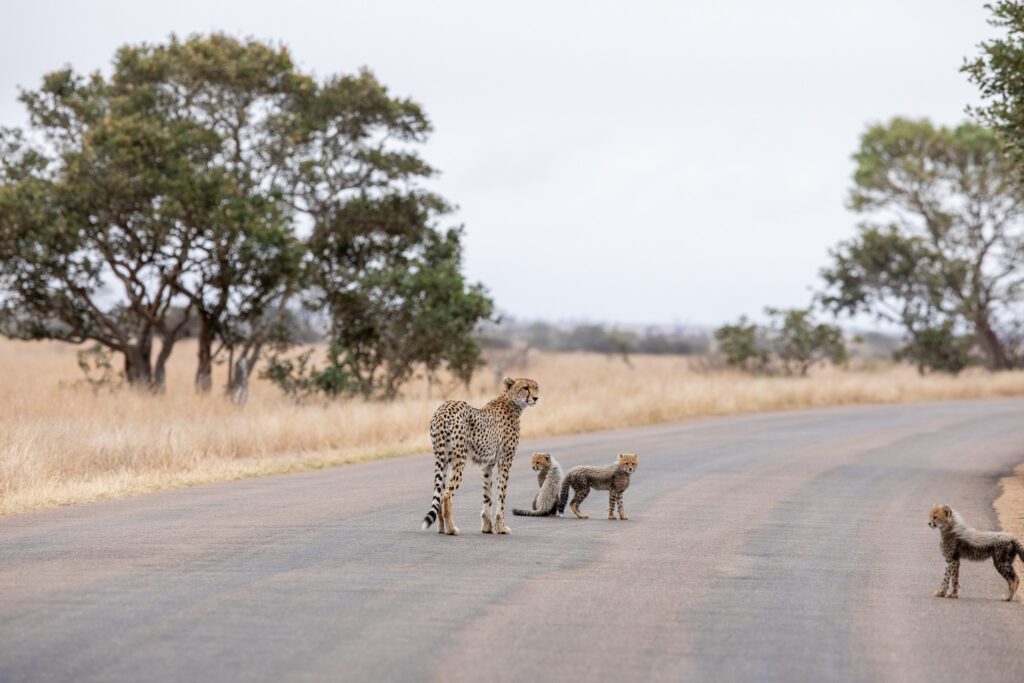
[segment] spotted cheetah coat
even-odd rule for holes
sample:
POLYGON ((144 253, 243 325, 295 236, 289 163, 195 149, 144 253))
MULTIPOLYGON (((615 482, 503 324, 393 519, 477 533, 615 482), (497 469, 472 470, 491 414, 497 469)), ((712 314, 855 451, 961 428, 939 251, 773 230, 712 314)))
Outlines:
POLYGON ((510 531, 503 521, 509 473, 520 437, 520 417, 525 408, 536 404, 539 399, 539 389, 535 380, 504 378, 504 392, 481 409, 475 408, 462 401, 446 401, 435 412, 430 425, 430 432, 435 458, 434 490, 431 506, 423 521, 422 529, 427 529, 437 519, 439 523, 438 533, 453 535, 459 534, 451 513, 452 499, 460 484, 467 458, 481 466, 483 473, 483 487, 482 532, 504 534, 510 531), (492 523, 491 514, 493 469, 498 466, 498 491, 497 510, 492 523))

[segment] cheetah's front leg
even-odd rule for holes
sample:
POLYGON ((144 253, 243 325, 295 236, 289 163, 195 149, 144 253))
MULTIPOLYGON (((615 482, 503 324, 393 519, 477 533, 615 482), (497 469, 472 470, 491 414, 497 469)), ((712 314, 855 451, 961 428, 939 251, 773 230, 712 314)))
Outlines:
POLYGON ((619 519, 624 521, 630 518, 625 514, 624 510, 623 499, 623 493, 620 491, 617 496, 617 503, 619 519))
POLYGON ((942 582, 939 588, 934 592, 934 597, 945 597, 949 586, 952 569, 952 562, 948 560, 942 582))
POLYGON ((958 597, 959 585, 959 570, 960 562, 958 558, 950 562, 950 569, 951 567, 950 575, 951 589, 945 597, 954 599, 958 597))

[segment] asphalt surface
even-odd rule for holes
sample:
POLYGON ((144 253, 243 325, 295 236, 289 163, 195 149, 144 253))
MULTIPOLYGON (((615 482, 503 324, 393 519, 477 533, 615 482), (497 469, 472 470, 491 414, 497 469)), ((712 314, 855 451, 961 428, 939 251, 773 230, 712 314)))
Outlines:
POLYGON ((637 451, 640 465, 624 498, 630 521, 606 521, 607 496, 595 491, 582 506, 591 520, 509 517, 511 536, 479 534, 480 470, 471 468, 454 502, 459 538, 418 530, 431 498, 432 457, 418 456, 315 472, 245 481, 0 518, 0 681, 315 681, 320 680, 591 681, 1024 681, 1024 604, 999 601, 1005 585, 990 564, 963 564, 959 600, 932 598, 944 572, 936 531, 926 527, 928 509, 936 501, 953 505, 975 526, 993 529, 997 478, 1024 460, 1024 400, 1006 400, 898 406, 877 406, 737 417, 533 441, 522 444, 513 471, 509 503, 528 507, 537 487, 528 462, 531 449, 549 450, 564 466, 611 461, 619 451, 637 451))

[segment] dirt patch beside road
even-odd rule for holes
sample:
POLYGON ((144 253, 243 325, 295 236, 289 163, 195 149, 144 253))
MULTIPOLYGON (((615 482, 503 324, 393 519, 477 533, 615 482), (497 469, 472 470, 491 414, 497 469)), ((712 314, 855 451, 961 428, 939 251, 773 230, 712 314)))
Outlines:
MULTIPOLYGON (((1024 463, 1015 468, 1014 474, 1001 478, 1000 483, 1002 494, 995 500, 994 505, 1001 528, 1005 531, 1012 533, 1020 539, 1024 540, 1024 463)), ((1024 605, 1024 598, 1019 598, 1020 604, 1024 605)))

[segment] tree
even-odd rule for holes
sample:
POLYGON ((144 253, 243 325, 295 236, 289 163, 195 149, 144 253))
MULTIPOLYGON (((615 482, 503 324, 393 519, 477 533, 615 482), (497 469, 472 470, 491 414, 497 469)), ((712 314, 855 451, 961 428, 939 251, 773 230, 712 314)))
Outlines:
POLYGON ((296 234, 296 211, 292 202, 295 184, 294 169, 307 129, 302 115, 318 94, 319 84, 297 70, 287 48, 271 46, 254 40, 241 41, 219 33, 180 40, 172 35, 166 44, 125 46, 117 52, 114 80, 123 87, 154 93, 144 101, 163 119, 186 122, 207 132, 216 141, 207 168, 225 179, 216 209, 194 224, 190 242, 197 265, 175 282, 175 289, 192 304, 198 319, 196 389, 209 392, 214 361, 225 349, 232 358, 237 349, 240 357, 229 363, 229 393, 252 371, 266 337, 272 334, 276 311, 284 310, 297 289, 304 249, 296 234))
POLYGON ((1024 77, 1024 3, 1013 0, 1001 0, 985 6, 993 14, 988 23, 1007 32, 1001 37, 980 43, 981 54, 972 60, 966 60, 962 69, 978 87, 985 105, 972 108, 972 112, 999 134, 999 140, 1018 167, 1024 166, 1024 77))
POLYGON ((750 321, 742 315, 738 322, 734 324, 725 325, 715 330, 714 335, 720 349, 725 356, 727 365, 742 370, 750 372, 763 372, 767 370, 769 363, 769 349, 763 337, 763 332, 756 323, 750 321))
POLYGON ((176 280, 194 264, 189 237, 179 229, 187 210, 179 199, 182 184, 198 188, 207 196, 217 196, 221 179, 201 171, 211 152, 208 133, 191 125, 144 115, 128 92, 96 75, 86 80, 65 69, 46 76, 40 89, 20 95, 30 114, 31 139, 19 130, 0 131, 0 322, 6 335, 27 339, 51 338, 77 343, 92 340, 122 356, 128 383, 158 391, 163 388, 165 364, 188 322, 189 305, 182 306, 185 315, 175 315, 176 280), (155 360, 152 355, 154 339, 161 343, 155 360))
POLYGON ((717 329, 714 334, 727 365, 748 372, 805 376, 816 363, 827 362, 838 365, 846 362, 848 356, 841 329, 836 326, 815 322, 811 309, 778 309, 769 307, 764 310, 770 321, 767 325, 759 325, 742 316, 737 323, 725 325, 717 329))
POLYGON ((432 378, 443 368, 466 384, 481 364, 480 348, 471 334, 479 322, 492 316, 493 304, 480 285, 468 285, 459 271, 461 260, 460 231, 454 229, 443 232, 433 230, 425 223, 431 214, 420 214, 398 241, 367 264, 343 249, 344 259, 339 263, 334 240, 318 243, 322 257, 315 260, 318 295, 310 303, 315 308, 329 310, 331 323, 330 341, 324 368, 309 364, 309 357, 275 357, 263 376, 278 384, 285 392, 302 397, 316 390, 328 396, 353 395, 393 399, 419 366, 432 378), (399 249, 417 221, 424 234, 399 249), (360 266, 350 273, 345 267, 357 262, 360 266))
MULTIPOLYGON (((296 238, 300 222, 312 218, 318 230, 333 229, 326 223, 349 215, 342 208, 359 194, 392 192, 396 185, 430 173, 429 167, 400 143, 421 142, 430 125, 417 104, 389 96, 386 89, 366 70, 352 76, 331 76, 322 83, 296 69, 287 48, 215 34, 181 40, 173 37, 165 44, 121 48, 116 61, 118 80, 153 91, 155 106, 169 120, 186 121, 211 133, 219 143, 209 165, 230 180, 231 194, 223 197, 218 211, 206 214, 194 226, 193 249, 202 255, 192 277, 180 279, 177 289, 192 302, 199 322, 196 385, 201 392, 209 390, 212 365, 220 350, 238 351, 237 361, 250 372, 278 316, 297 292, 304 250, 296 238), (217 337, 222 342, 218 351, 212 348, 217 337)), ((249 374, 232 372, 232 380, 249 374)))
MULTIPOLYGON (((32 142, 20 131, 5 131, 0 143, 0 324, 7 335, 81 342, 90 338, 124 355, 128 380, 161 387, 165 360, 193 318, 198 322, 197 390, 210 390, 212 365, 222 352, 229 356, 229 392, 244 398, 244 385, 265 348, 288 345, 286 321, 300 295, 340 321, 359 317, 342 305, 365 306, 387 299, 369 289, 391 290, 387 313, 392 326, 414 314, 437 318, 439 309, 455 316, 445 332, 467 336, 463 308, 443 309, 443 302, 471 300, 478 319, 490 315, 490 302, 480 288, 461 279, 460 232, 441 232, 435 220, 449 210, 447 202, 417 185, 434 172, 413 147, 425 141, 431 126, 418 103, 390 95, 369 71, 318 80, 296 68, 286 48, 214 34, 152 45, 126 46, 117 51, 111 75, 82 78, 68 69, 45 77, 41 90, 22 94, 31 115, 32 142), (458 295, 429 283, 416 261, 427 271, 437 266, 442 281, 459 288, 458 295), (154 338, 162 343, 153 369, 150 357, 154 338)), ((376 355, 394 361, 440 326, 373 337, 368 343, 390 345, 387 349, 338 347, 338 356, 353 359, 376 355)), ((480 357, 475 345, 446 337, 445 360, 461 373, 480 357)), ((334 322, 335 340, 363 343, 334 322)), ((409 377, 398 372, 382 380, 393 388, 409 377)), ((439 352, 435 350, 412 353, 425 363, 439 352)))
POLYGON ((864 134, 854 158, 856 165, 849 206, 873 219, 861 224, 854 238, 839 244, 831 253, 833 263, 821 272, 827 287, 820 300, 836 314, 868 313, 903 326, 913 346, 937 329, 947 329, 954 336, 971 335, 988 368, 995 370, 1010 368, 1022 363, 1022 349, 1016 344, 1014 330, 1021 322, 1021 295, 1024 291, 1024 198, 1012 167, 991 130, 968 122, 952 129, 933 126, 929 121, 894 118, 890 123, 871 126, 864 134))
POLYGON ((916 365, 920 374, 925 374, 929 369, 956 375, 971 364, 971 349, 974 339, 969 335, 957 334, 948 321, 940 326, 917 330, 909 342, 895 352, 894 357, 898 360, 908 360, 916 365))
POLYGON ((837 326, 814 322, 811 309, 781 309, 769 308, 765 311, 772 319, 770 330, 771 346, 782 365, 785 374, 806 376, 809 369, 814 365, 821 362, 828 362, 837 365, 847 362, 848 356, 841 329, 837 326))

